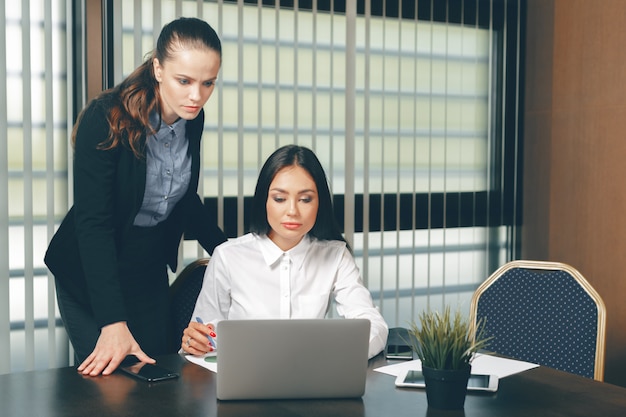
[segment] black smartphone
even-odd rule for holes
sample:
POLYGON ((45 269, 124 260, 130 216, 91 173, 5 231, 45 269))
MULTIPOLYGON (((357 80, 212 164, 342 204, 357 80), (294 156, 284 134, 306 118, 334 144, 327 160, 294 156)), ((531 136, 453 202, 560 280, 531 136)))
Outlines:
POLYGON ((407 328, 401 327, 394 327, 389 329, 387 344, 385 348, 385 355, 387 359, 413 360, 413 350, 412 345, 415 341, 414 335, 413 337, 407 328))
POLYGON ((413 360, 413 351, 411 346, 400 344, 390 344, 387 345, 385 354, 387 359, 392 359, 413 360))
POLYGON ((149 382, 155 382, 176 378, 180 375, 176 372, 172 372, 158 365, 140 362, 134 364, 120 367, 120 371, 141 380, 149 382))

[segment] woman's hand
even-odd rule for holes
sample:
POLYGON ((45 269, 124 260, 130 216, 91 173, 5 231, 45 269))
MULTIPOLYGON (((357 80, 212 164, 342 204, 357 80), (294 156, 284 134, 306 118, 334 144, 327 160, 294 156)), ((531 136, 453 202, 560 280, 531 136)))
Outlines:
POLYGON ((184 330, 181 342, 181 347, 183 351, 196 355, 199 355, 215 351, 215 346, 210 342, 216 338, 215 327, 211 324, 204 324, 196 322, 190 322, 188 327, 184 330))
POLYGON ((128 328, 126 322, 118 322, 103 327, 94 350, 80 365, 77 370, 84 375, 96 376, 101 374, 106 375, 111 374, 128 355, 135 355, 139 361, 147 363, 155 363, 156 361, 145 354, 141 349, 128 328))

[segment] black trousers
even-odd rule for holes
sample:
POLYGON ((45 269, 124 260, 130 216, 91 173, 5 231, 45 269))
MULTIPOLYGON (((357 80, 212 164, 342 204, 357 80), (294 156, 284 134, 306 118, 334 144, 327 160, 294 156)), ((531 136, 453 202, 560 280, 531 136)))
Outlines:
MULTIPOLYGON (((168 276, 163 253, 163 233, 159 226, 147 228, 134 227, 118 250, 119 277, 128 319, 127 323, 132 334, 144 352, 151 356, 168 353, 169 344, 170 317, 168 276)), ((93 350, 100 334, 100 330, 88 300, 78 300, 73 297, 60 280, 56 280, 57 300, 61 317, 75 352, 75 359, 78 365, 88 357, 93 350)))

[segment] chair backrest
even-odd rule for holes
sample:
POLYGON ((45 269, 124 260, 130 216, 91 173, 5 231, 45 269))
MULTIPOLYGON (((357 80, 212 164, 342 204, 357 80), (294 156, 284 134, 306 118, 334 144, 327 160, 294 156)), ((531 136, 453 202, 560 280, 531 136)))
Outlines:
POLYGON ((170 351, 177 352, 181 345, 182 333, 189 323, 195 306, 196 301, 202 286, 204 274, 209 260, 208 258, 202 258, 193 262, 185 267, 176 278, 170 287, 170 308, 171 320, 170 343, 170 351))
POLYGON ((599 295, 576 269, 564 263, 533 261, 513 261, 506 264, 492 274, 474 293, 470 307, 470 319, 474 326, 482 319, 486 336, 492 337, 486 349, 509 357, 542 365, 603 381, 604 365, 606 311, 604 303, 599 295))

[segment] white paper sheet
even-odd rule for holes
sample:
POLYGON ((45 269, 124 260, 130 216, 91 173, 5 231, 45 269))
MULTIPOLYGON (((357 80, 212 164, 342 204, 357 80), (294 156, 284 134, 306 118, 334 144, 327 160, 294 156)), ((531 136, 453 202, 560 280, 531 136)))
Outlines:
MULTIPOLYGON (((517 373, 525 371, 539 366, 539 365, 527 362, 482 354, 477 354, 472 363, 472 373, 477 374, 486 374, 495 375, 501 378, 517 373)), ((418 359, 411 361, 403 362, 376 368, 375 371, 392 375, 397 377, 406 370, 421 370, 421 361, 418 359)))
POLYGON ((201 366, 213 372, 217 373, 216 353, 212 352, 201 356, 185 355, 185 358, 189 361, 193 363, 201 366))

